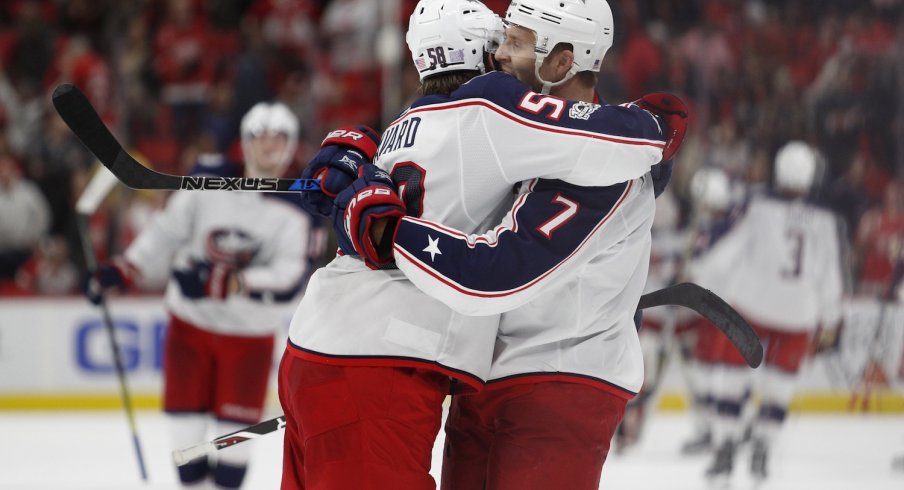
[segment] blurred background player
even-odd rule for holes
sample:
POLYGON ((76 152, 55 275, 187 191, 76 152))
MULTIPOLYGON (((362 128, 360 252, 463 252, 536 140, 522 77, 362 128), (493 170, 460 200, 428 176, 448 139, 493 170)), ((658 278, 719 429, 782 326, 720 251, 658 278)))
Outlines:
MULTIPOLYGON (((695 434, 680 448, 683 454, 695 454, 712 449, 712 427, 714 412, 712 386, 714 357, 723 346, 718 338, 721 334, 709 321, 691 312, 681 311, 676 330, 679 352, 684 363, 684 373, 690 400, 690 409, 695 434)), ((690 193, 693 200, 692 222, 686 235, 682 271, 683 280, 698 282, 702 280, 694 276, 694 263, 702 259, 731 228, 743 208, 734 186, 726 173, 718 168, 700 168, 690 181, 690 193)))
MULTIPOLYGON (((810 347, 811 338, 817 329, 834 330, 840 321, 843 286, 839 229, 834 215, 807 202, 807 197, 818 175, 819 158, 810 146, 800 141, 791 141, 781 148, 775 158, 774 176, 775 196, 753 197, 745 214, 728 234, 717 243, 710 253, 694 264, 694 274, 734 306, 756 329, 765 347, 764 364, 756 372, 760 377, 758 387, 760 403, 758 415, 753 422, 751 472, 756 480, 767 478, 769 451, 784 420, 793 394, 796 375, 810 347)), ((743 367, 743 361, 720 337, 712 348, 716 354, 712 390, 716 411, 714 438, 716 450, 706 475, 717 480, 727 480, 732 472, 735 453, 743 429, 742 408, 752 388, 752 372, 743 367)))
MULTIPOLYGON (((296 203, 280 194, 213 192, 184 192, 173 193, 165 208, 126 250, 122 257, 100 267, 86 289, 89 299, 98 302, 99 287, 125 287, 137 280, 157 280, 160 273, 170 273, 164 299, 170 320, 164 344, 163 363, 164 392, 163 407, 171 423, 173 447, 181 448, 208 439, 208 431, 222 435, 261 421, 273 359, 274 335, 280 332, 308 275, 313 218, 296 203)), ((291 110, 279 103, 258 103, 241 119, 242 148, 245 158, 244 177, 280 177, 295 156, 298 122, 291 110)), ((240 488, 248 465, 249 447, 237 446, 208 459, 201 459, 177 468, 183 485, 212 485, 217 488, 240 488)), ((236 175, 238 168, 222 164, 201 168, 199 174, 236 175)))
MULTIPOLYGON (((644 383, 639 395, 628 404, 623 422, 619 427, 616 442, 618 451, 628 449, 639 441, 646 423, 659 402, 663 378, 679 357, 689 396, 689 403, 696 434, 683 448, 682 452, 692 452, 709 447, 710 430, 708 377, 709 367, 700 364, 699 354, 706 351, 706 347, 698 344, 710 341, 702 336, 712 337, 722 335, 707 321, 688 309, 677 307, 659 307, 644 311, 639 336, 644 358, 644 383)), ((696 171, 689 185, 692 210, 690 232, 686 233, 681 230, 679 203, 670 187, 658 197, 652 232, 652 242, 650 270, 644 292, 648 293, 681 282, 696 281, 685 272, 688 262, 704 253, 726 232, 730 223, 730 209, 733 201, 731 184, 725 172, 716 168, 702 168, 696 171)))

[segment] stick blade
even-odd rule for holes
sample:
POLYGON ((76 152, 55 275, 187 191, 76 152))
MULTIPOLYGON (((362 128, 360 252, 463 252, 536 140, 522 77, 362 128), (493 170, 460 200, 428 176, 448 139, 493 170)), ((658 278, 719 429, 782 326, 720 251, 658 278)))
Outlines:
POLYGON ((110 132, 84 94, 76 86, 69 84, 61 84, 55 88, 52 97, 52 102, 56 110, 66 124, 88 149, 106 166, 111 169, 118 155, 123 149, 110 132))
POLYGON ((759 337, 746 320, 726 302, 713 292, 694 283, 683 283, 647 294, 642 297, 639 308, 667 304, 674 304, 692 309, 718 327, 729 339, 751 368, 756 368, 762 363, 764 352, 759 337))

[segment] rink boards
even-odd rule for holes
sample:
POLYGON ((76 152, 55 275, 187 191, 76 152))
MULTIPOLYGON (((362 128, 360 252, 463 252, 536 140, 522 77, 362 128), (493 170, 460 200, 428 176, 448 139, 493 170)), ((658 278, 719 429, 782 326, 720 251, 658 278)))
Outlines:
MULTIPOLYGON (((120 406, 118 391, 107 334, 98 310, 80 298, 48 299, 0 299, 0 410, 63 409, 114 409, 120 406)), ((853 300, 845 303, 845 323, 838 351, 818 356, 805 362, 793 408, 799 411, 859 411, 904 412, 904 305, 883 306, 873 300, 853 300)), ((161 351, 166 319, 159 297, 115 299, 109 302, 131 391, 137 408, 154 409, 159 407, 161 351)), ((679 410, 686 406, 680 369, 668 369, 660 405, 662 409, 679 410)), ((285 338, 283 333, 274 358, 274 370, 285 338)))

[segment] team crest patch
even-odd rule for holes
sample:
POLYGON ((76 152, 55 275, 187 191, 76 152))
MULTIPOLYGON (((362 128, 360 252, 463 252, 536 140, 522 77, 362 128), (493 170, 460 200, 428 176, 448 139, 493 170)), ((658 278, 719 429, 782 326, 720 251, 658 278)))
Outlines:
POLYGON ((600 105, 586 102, 577 102, 570 108, 569 112, 569 116, 574 119, 588 120, 591 114, 593 113, 601 107, 600 105))

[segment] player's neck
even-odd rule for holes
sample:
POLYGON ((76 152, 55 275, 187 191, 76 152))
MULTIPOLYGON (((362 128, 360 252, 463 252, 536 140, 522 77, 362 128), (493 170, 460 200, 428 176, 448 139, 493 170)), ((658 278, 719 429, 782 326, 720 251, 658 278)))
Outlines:
POLYGON ((561 85, 551 88, 550 95, 569 100, 588 102, 593 103, 595 93, 593 87, 586 86, 576 77, 574 77, 561 85))

